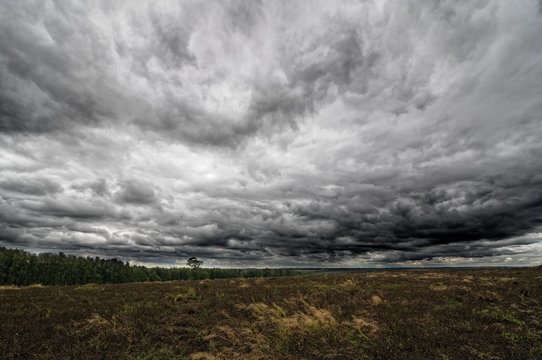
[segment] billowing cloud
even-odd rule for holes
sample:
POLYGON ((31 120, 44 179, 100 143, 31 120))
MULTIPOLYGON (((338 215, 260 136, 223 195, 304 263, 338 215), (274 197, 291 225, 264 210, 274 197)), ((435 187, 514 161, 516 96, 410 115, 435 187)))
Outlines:
POLYGON ((497 263, 532 264, 540 260, 542 233, 542 49, 540 0, 418 1, 390 0, 356 1, 315 1, 115 2, 94 1, 84 2, 30 1, 0 2, 0 245, 117 256, 142 261, 169 262, 195 254, 216 265, 320 265, 497 263))
POLYGON ((143 183, 136 180, 130 180, 128 181, 124 181, 121 185, 121 190, 118 191, 117 197, 118 201, 125 203, 140 204, 153 204, 156 200, 155 192, 151 186, 143 183))

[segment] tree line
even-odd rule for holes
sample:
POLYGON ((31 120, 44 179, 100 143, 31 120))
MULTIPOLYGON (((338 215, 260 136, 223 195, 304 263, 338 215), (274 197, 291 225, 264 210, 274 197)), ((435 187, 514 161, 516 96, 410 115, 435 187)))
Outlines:
POLYGON ((82 257, 73 255, 45 253, 33 254, 22 250, 0 247, 0 285, 10 285, 25 286, 33 284, 54 285, 80 285, 90 283, 119 283, 153 281, 190 280, 229 278, 240 277, 262 277, 294 275, 296 271, 289 269, 240 269, 202 268, 198 266, 190 268, 171 268, 138 266, 116 259, 104 259, 97 257, 82 257))

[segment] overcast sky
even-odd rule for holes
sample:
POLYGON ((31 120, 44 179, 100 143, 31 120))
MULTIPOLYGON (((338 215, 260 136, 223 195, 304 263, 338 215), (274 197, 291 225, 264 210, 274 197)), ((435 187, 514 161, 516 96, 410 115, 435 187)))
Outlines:
POLYGON ((0 246, 88 255, 113 256, 142 263, 183 264, 188 256, 202 257, 207 266, 371 266, 386 264, 468 264, 529 265, 542 263, 542 2, 523 0, 225 1, 94 1, 0 0, 0 246))

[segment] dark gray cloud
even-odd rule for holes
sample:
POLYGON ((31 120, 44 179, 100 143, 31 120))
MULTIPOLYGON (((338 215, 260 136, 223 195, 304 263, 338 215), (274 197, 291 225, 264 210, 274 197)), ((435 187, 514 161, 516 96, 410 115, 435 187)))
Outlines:
MULTIPOLYGON (((125 203, 136 204, 152 204, 156 202, 157 198, 153 189, 150 185, 141 182, 136 180, 126 180, 121 183, 121 188, 116 195, 118 201, 125 203)), ((97 189, 101 190, 100 188, 97 189)))
POLYGON ((143 262, 170 263, 188 256, 204 257, 209 265, 360 266, 367 264, 535 264, 542 253, 542 96, 542 20, 539 1, 405 1, 401 0, 321 1, 112 2, 0 1, 0 243, 23 248, 70 251, 82 254, 112 255, 143 262))
POLYGON ((15 178, 10 178, 0 181, 0 188, 7 192, 11 192, 29 195, 33 195, 42 196, 49 194, 53 194, 62 191, 62 187, 57 183, 48 179, 44 178, 31 179, 27 179, 20 177, 15 178))

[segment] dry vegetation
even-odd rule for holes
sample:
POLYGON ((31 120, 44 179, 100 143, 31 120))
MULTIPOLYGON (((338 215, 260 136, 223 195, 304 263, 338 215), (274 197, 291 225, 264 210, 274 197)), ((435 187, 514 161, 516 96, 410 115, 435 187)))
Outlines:
POLYGON ((0 353, 6 359, 316 359, 542 359, 542 269, 482 270, 397 271, 298 276, 279 278, 238 279, 50 287, 0 288, 0 353))

